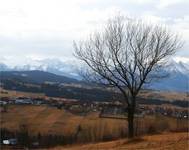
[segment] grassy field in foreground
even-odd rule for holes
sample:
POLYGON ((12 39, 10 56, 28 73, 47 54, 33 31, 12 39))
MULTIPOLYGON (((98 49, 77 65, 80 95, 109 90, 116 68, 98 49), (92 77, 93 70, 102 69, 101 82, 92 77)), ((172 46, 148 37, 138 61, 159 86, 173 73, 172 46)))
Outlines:
MULTIPOLYGON (((127 124, 125 120, 106 119, 100 118, 98 117, 98 113, 90 113, 86 116, 81 116, 72 114, 64 110, 60 110, 56 108, 53 108, 45 106, 35 106, 13 105, 8 107, 8 112, 4 113, 1 113, 0 122, 0 126, 1 128, 5 128, 12 131, 18 130, 20 125, 23 124, 27 125, 30 133, 34 134, 38 134, 39 132, 42 134, 54 134, 67 135, 74 134, 76 129, 77 129, 78 125, 82 125, 83 131, 88 130, 90 130, 90 132, 96 131, 96 127, 103 127, 103 129, 108 130, 111 132, 115 132, 119 130, 121 128, 125 128, 127 124)), ((103 131, 98 131, 101 132, 103 131)))
MULTIPOLYGON (((44 106, 15 105, 10 105, 7 112, 1 113, 0 120, 0 128, 8 130, 12 132, 19 131, 22 124, 26 125, 28 132, 29 136, 36 136, 40 133, 44 137, 50 135, 57 136, 59 135, 64 137, 64 141, 71 139, 72 142, 68 141, 65 143, 58 143, 52 146, 47 147, 56 147, 54 150, 59 149, 65 148, 69 150, 86 150, 90 149, 97 150, 109 149, 116 150, 139 149, 141 146, 144 150, 148 147, 152 149, 158 149, 158 145, 162 146, 163 148, 167 146, 170 150, 175 143, 179 144, 181 148, 177 147, 178 150, 182 150, 187 144, 188 137, 187 133, 170 133, 166 135, 149 136, 145 136, 136 141, 135 140, 136 144, 130 143, 126 140, 121 140, 105 143, 82 145, 82 148, 77 146, 66 146, 66 145, 70 144, 77 145, 83 143, 92 143, 106 141, 110 141, 127 137, 127 120, 121 119, 117 119, 99 118, 98 116, 99 112, 89 113, 85 116, 76 115, 66 111, 55 108, 44 106), (63 145, 58 148, 58 145, 63 145), (69 139, 70 135, 72 138, 69 139), (78 127, 80 128, 78 132, 78 127), (64 145, 67 147, 62 146, 64 145)), ((135 130, 137 130, 137 134, 141 136, 145 134, 159 134, 163 132, 176 131, 188 131, 188 120, 176 120, 178 119, 162 116, 146 116, 135 121, 135 130)))
POLYGON ((189 134, 185 132, 186 133, 166 133, 157 135, 153 135, 141 137, 132 141, 130 141, 127 139, 118 140, 109 142, 103 142, 94 144, 90 144, 73 146, 69 147, 70 146, 64 147, 58 147, 50 149, 52 150, 188 150, 189 148, 189 134))
MULTIPOLYGON (((44 134, 49 134, 62 135, 66 136, 75 134, 79 125, 81 127, 81 131, 78 136, 83 138, 84 142, 86 140, 99 141, 105 136, 112 136, 116 139, 122 135, 126 135, 127 129, 127 121, 122 119, 117 119, 99 118, 98 116, 99 112, 89 113, 85 116, 81 116, 73 114, 64 110, 60 110, 55 108, 44 106, 11 105, 7 107, 9 112, 1 113, 0 122, 0 128, 5 128, 11 131, 15 131, 19 129, 19 126, 23 124, 27 125, 29 132, 35 135, 39 133, 44 134)), ((141 130, 146 133, 147 132, 165 131, 180 129, 184 129, 188 128, 188 120, 178 120, 175 118, 166 117, 162 116, 147 116, 136 121, 137 126, 138 124, 137 130, 141 130)))

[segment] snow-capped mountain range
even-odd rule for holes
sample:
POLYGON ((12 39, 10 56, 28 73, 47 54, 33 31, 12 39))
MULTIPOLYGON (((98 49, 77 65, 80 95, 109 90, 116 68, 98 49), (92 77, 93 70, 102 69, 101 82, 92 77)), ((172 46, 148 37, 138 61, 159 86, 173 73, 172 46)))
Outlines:
POLYGON ((163 90, 176 91, 185 92, 189 92, 189 63, 185 63, 180 61, 178 62, 171 60, 165 68, 163 68, 163 72, 164 70, 168 75, 169 76, 156 82, 152 83, 150 87, 154 89, 163 90))
POLYGON ((64 62, 58 59, 45 59, 41 60, 32 60, 28 63, 21 65, 10 66, 4 63, 0 63, 0 71, 26 71, 37 70, 44 71, 52 73, 59 75, 61 75, 73 78, 80 79, 77 73, 77 71, 76 66, 74 61, 64 62))
MULTIPOLYGON (((77 72, 77 63, 73 61, 62 61, 58 59, 45 59, 41 60, 33 60, 28 63, 21 65, 10 66, 4 63, 0 63, 0 71, 26 71, 37 70, 44 71, 52 73, 59 75, 67 76, 68 77, 77 79, 81 79, 77 72)), ((189 62, 186 62, 171 60, 168 64, 166 68, 163 70, 166 71, 169 75, 169 77, 161 80, 152 84, 152 85, 149 87, 154 89, 163 90, 178 91, 185 92, 189 90, 189 62)))

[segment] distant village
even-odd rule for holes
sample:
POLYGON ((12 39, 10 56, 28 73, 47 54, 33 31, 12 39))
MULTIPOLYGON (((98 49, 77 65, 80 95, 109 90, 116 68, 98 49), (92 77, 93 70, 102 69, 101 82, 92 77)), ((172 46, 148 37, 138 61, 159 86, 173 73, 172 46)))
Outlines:
MULTIPOLYGON (((119 101, 107 102, 87 101, 81 101, 73 99, 55 98, 50 98, 48 97, 44 98, 38 97, 40 98, 19 97, 16 98, 2 97, 0 101, 1 111, 2 112, 7 112, 9 108, 7 107, 10 105, 29 105, 44 106, 53 107, 61 110, 62 109, 66 110, 72 113, 80 115, 85 115, 90 112, 100 112, 99 117, 111 118, 120 119, 126 119, 127 117, 127 108, 123 108, 121 102, 119 101)), ((160 105, 147 105, 141 104, 140 106, 139 104, 135 113, 135 117, 143 117, 146 115, 153 115, 157 114, 172 117, 184 119, 189 119, 189 111, 187 108, 185 109, 175 107, 160 105)))

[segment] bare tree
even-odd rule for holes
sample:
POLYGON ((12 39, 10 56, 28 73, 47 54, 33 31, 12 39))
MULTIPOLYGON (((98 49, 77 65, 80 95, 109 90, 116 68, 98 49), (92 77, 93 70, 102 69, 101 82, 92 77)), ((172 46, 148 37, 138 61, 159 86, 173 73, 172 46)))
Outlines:
POLYGON ((84 62, 87 66, 86 71, 91 80, 108 85, 115 87, 123 94, 124 98, 123 104, 127 106, 128 112, 128 122, 129 138, 133 138, 134 134, 133 122, 136 105, 136 98, 139 92, 144 85, 151 83, 155 79, 163 77, 158 73, 159 69, 163 66, 167 58, 175 53, 182 45, 177 35, 172 33, 166 28, 161 26, 144 24, 142 21, 138 20, 125 19, 123 16, 118 16, 109 20, 107 23, 103 31, 96 32, 89 37, 88 40, 77 43, 74 43, 75 53, 74 53, 76 57, 84 62))

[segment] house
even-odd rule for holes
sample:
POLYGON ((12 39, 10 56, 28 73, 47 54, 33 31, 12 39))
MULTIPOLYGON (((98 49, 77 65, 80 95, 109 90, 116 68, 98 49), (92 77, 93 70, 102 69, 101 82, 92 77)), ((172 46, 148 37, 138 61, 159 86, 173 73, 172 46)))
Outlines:
POLYGON ((15 104, 33 104, 33 101, 31 99, 27 98, 19 98, 15 100, 15 104))
POLYGON ((3 144, 6 145, 16 145, 17 143, 17 139, 12 138, 12 139, 3 140, 3 144))
POLYGON ((1 101, 0 99, 0 105, 6 105, 8 103, 5 101, 1 101))
POLYGON ((37 99, 33 99, 33 104, 36 105, 40 105, 45 104, 45 100, 40 98, 35 98, 37 99))

